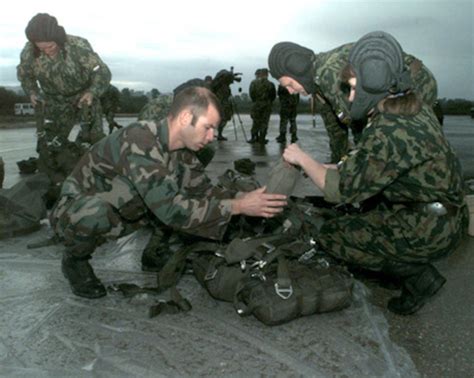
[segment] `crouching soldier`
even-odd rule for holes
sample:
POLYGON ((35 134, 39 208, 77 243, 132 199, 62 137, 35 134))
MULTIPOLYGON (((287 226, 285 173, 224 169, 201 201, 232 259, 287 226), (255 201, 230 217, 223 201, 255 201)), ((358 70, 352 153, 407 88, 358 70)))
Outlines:
POLYGON ((160 122, 137 122, 110 135, 93 146, 81 159, 69 177, 65 180, 59 201, 51 213, 51 225, 65 245, 61 270, 70 283, 73 293, 81 297, 96 298, 106 295, 106 289, 97 277, 88 261, 97 246, 106 240, 121 237, 145 225, 155 227, 166 226, 193 235, 218 240, 222 237, 232 216, 239 214, 261 217, 272 217, 281 212, 286 203, 286 196, 266 193, 264 187, 247 193, 234 193, 213 186, 203 170, 203 166, 192 152, 202 148, 212 141, 220 120, 220 109, 218 99, 206 88, 190 87, 179 93, 173 101, 167 118, 160 122))

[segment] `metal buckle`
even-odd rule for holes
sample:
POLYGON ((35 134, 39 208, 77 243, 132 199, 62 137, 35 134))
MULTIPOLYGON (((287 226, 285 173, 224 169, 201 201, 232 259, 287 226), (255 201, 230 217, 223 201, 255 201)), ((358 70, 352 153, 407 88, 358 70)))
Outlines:
POLYGON ((213 272, 209 273, 208 273, 204 276, 204 280, 206 281, 214 279, 216 276, 218 271, 216 268, 213 272))
POLYGON ((317 252, 315 248, 313 246, 312 248, 302 254, 298 259, 298 261, 302 262, 306 262, 310 260, 316 253, 317 252))
POLYGON ((274 245, 269 243, 270 242, 267 242, 260 244, 268 250, 266 252, 267 254, 272 252, 277 248, 274 245))
POLYGON ((289 287, 284 288, 280 288, 278 283, 276 282, 275 281, 274 288, 275 286, 275 291, 278 296, 285 300, 291 297, 293 293, 293 289, 291 284, 289 287))

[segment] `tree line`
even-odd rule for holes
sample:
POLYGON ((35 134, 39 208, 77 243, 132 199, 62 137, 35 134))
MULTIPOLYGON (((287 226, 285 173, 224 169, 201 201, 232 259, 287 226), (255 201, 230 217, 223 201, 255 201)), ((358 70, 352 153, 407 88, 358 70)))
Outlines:
MULTIPOLYGON (((118 113, 125 113, 134 114, 139 113, 142 108, 146 105, 150 98, 155 98, 161 93, 155 88, 146 94, 142 91, 137 92, 129 88, 125 88, 120 91, 119 106, 118 113)), ((25 103, 30 101, 27 96, 15 92, 4 87, 0 87, 0 115, 14 115, 14 107, 15 103, 25 103)), ((474 101, 463 99, 450 99, 442 98, 439 101, 444 114, 449 115, 467 115, 471 114, 471 110, 474 106, 474 101)), ((249 113, 252 105, 250 97, 247 93, 240 93, 233 96, 233 101, 237 111, 245 114, 249 113)), ((307 98, 301 98, 298 110, 299 113, 311 113, 310 103, 307 98)), ((278 112, 279 108, 278 98, 274 103, 273 108, 274 112, 278 112)))

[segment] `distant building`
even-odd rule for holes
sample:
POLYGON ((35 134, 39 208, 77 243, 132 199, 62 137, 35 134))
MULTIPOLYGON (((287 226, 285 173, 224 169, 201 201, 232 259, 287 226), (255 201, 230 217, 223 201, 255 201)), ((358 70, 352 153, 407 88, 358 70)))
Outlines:
POLYGON ((33 103, 16 103, 15 106, 15 115, 21 115, 19 116, 28 115, 34 115, 34 108, 32 104, 33 103))

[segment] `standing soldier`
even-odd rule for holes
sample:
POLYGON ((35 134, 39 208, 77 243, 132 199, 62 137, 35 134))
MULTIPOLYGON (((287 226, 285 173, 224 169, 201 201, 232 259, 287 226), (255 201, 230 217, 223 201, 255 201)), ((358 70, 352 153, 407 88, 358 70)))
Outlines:
MULTIPOLYGON (((328 134, 331 153, 331 163, 337 163, 349 152, 349 127, 351 130, 356 144, 366 123, 366 119, 354 121, 349 117, 349 103, 347 98, 349 91, 347 85, 341 82, 340 73, 348 62, 349 53, 354 43, 346 44, 329 51, 316 54, 310 49, 291 42, 280 42, 273 47, 269 55, 269 65, 271 74, 275 78, 292 93, 297 92, 304 95, 313 95, 316 99, 317 108, 321 115, 328 134)), ((437 84, 433 75, 420 60, 409 54, 403 53, 404 63, 414 83, 414 89, 426 104, 433 107, 437 98, 437 84)))
POLYGON ((101 96, 100 100, 103 113, 107 121, 109 129, 109 135, 113 130, 115 128, 120 129, 122 126, 117 123, 114 118, 116 113, 119 108, 120 104, 120 93, 118 89, 114 85, 110 85, 106 92, 101 96))
POLYGON ((280 143, 285 143, 286 141, 287 124, 290 123, 291 143, 294 143, 298 140, 297 135, 297 126, 296 121, 297 111, 297 107, 299 103, 300 95, 297 93, 290 94, 288 90, 280 84, 278 90, 278 95, 280 103, 280 133, 276 140, 280 143))
POLYGON ((211 84, 211 88, 212 92, 216 95, 219 100, 221 107, 222 111, 221 118, 221 122, 218 128, 217 140, 222 141, 228 140, 222 134, 224 128, 228 121, 232 118, 233 112, 233 108, 231 100, 232 93, 230 87, 234 80, 240 81, 240 78, 235 78, 235 75, 231 72, 227 70, 220 70, 216 75, 211 84))
POLYGON ((255 72, 256 78, 250 83, 249 94, 252 101, 251 118, 253 119, 253 123, 251 131, 251 138, 248 143, 259 143, 262 145, 266 144, 268 141, 266 137, 269 121, 272 110, 272 104, 276 97, 276 92, 275 85, 268 80, 268 71, 265 67, 255 72))
MULTIPOLYGON (((110 84, 111 74, 108 68, 86 39, 66 34, 64 28, 58 24, 56 18, 45 13, 39 13, 30 20, 25 30, 28 41, 21 53, 21 61, 17 68, 17 75, 23 89, 38 113, 43 113, 42 121, 38 122, 37 137, 38 137, 37 150, 39 157, 38 164, 39 170, 45 172, 57 186, 65 176, 57 177, 54 172, 62 168, 66 159, 57 156, 71 150, 68 139, 72 127, 87 113, 87 120, 78 136, 78 141, 93 144, 104 137, 100 99, 110 84), (41 90, 43 97, 39 97, 41 90)), ((70 170, 69 166, 64 170, 70 170)))

